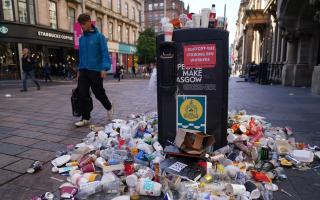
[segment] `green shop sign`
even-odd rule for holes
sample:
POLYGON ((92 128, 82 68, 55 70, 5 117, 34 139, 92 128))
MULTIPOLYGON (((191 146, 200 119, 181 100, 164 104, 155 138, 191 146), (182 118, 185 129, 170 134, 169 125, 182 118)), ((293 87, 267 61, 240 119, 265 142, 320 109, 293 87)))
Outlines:
POLYGON ((123 44, 119 44, 119 53, 131 54, 135 54, 137 50, 136 46, 127 45, 123 44))

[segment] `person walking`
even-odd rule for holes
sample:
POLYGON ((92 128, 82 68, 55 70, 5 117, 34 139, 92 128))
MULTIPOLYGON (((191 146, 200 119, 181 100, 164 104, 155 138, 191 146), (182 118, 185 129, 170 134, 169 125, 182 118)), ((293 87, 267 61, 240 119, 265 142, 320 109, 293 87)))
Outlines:
POLYGON ((107 111, 107 115, 109 120, 111 120, 113 113, 113 105, 109 100, 106 94, 105 90, 103 86, 103 80, 106 76, 108 71, 111 67, 111 65, 106 39, 103 34, 100 33, 96 27, 92 24, 90 16, 87 14, 79 14, 78 20, 84 33, 81 37, 79 41, 79 57, 80 61, 78 67, 77 79, 78 81, 80 111, 82 119, 74 124, 78 127, 89 125, 89 121, 91 117, 90 114, 91 111, 89 102, 90 96, 89 89, 91 89, 96 98, 100 101, 103 106, 107 111))
POLYGON ((132 72, 134 79, 136 76, 136 71, 134 66, 132 66, 132 72))
POLYGON ((118 82, 120 82, 121 78, 121 67, 119 63, 117 63, 116 66, 116 77, 118 78, 118 82))
POLYGON ((23 88, 19 91, 24 92, 28 91, 27 90, 27 81, 28 77, 36 84, 37 88, 37 90, 40 90, 40 85, 36 79, 35 80, 34 73, 34 68, 35 62, 33 58, 31 56, 28 48, 24 48, 22 51, 23 57, 22 55, 21 61, 22 59, 23 78, 23 88))
POLYGON ((44 73, 45 83, 47 83, 48 79, 51 83, 52 81, 52 80, 50 76, 51 72, 51 70, 50 65, 47 61, 44 66, 44 73))

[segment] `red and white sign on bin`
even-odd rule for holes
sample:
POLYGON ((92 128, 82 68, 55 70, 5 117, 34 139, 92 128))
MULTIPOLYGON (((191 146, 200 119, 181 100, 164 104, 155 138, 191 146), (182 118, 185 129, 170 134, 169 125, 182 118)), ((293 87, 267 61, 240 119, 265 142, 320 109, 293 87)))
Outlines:
POLYGON ((216 65, 216 44, 197 44, 195 45, 185 45, 184 48, 184 63, 185 67, 190 68, 214 68, 216 65))

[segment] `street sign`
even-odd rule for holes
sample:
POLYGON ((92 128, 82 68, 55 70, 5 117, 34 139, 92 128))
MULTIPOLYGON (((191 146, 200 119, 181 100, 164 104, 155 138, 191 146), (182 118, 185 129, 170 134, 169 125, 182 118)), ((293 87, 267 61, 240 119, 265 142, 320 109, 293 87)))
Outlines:
POLYGON ((206 133, 206 123, 207 99, 205 95, 177 95, 177 128, 189 129, 194 130, 201 132, 206 133))
POLYGON ((0 26, 0 33, 4 34, 8 33, 9 29, 8 28, 4 26, 0 26))

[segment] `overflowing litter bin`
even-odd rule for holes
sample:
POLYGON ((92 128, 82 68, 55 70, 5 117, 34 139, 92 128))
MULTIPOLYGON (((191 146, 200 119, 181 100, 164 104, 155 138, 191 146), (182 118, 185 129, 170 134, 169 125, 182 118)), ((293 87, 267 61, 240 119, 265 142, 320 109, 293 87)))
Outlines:
POLYGON ((222 30, 202 28, 175 30, 173 33, 173 42, 164 42, 164 35, 157 36, 157 58, 158 92, 159 138, 160 143, 165 146, 171 143, 175 140, 176 134, 179 128, 197 131, 209 135, 213 135, 215 139, 214 147, 218 148, 226 145, 226 137, 228 102, 228 32, 222 30))

